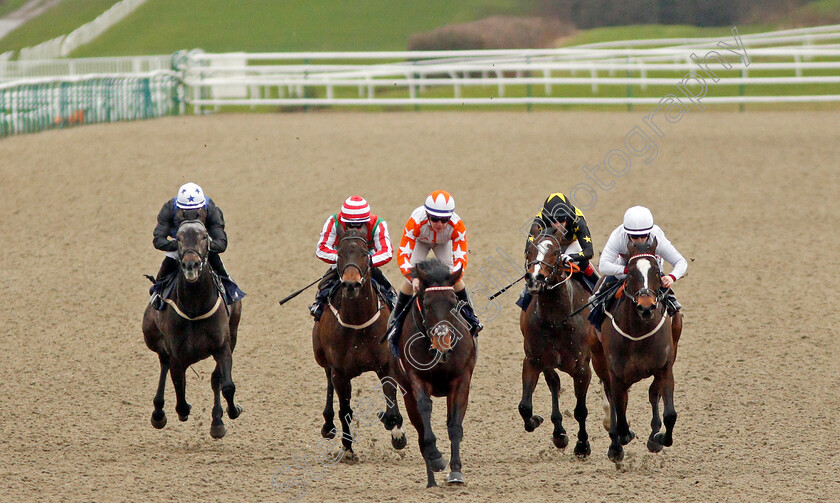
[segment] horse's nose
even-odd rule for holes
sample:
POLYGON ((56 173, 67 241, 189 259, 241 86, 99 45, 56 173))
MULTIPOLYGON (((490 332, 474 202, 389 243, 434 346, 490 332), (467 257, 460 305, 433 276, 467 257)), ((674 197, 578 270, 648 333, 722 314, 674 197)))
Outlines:
POLYGON ((347 288, 348 293, 354 294, 359 292, 361 288, 361 282, 359 281, 349 281, 351 282, 346 282, 344 283, 346 290, 347 288))

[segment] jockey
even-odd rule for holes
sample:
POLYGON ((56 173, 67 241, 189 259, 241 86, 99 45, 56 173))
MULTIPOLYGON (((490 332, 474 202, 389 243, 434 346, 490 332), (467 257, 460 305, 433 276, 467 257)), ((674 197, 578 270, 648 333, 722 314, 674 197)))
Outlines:
MULTIPOLYGON (((565 265, 573 261, 580 268, 581 274, 576 276, 588 291, 592 293, 599 278, 598 274, 590 262, 593 256, 593 250, 591 234, 583 213, 569 202, 567 197, 561 193, 554 193, 549 195, 532 223, 528 242, 532 242, 538 235, 547 229, 555 228, 561 248, 561 258, 565 265)), ((524 287, 516 304, 526 311, 532 296, 524 287)))
POLYGON ((210 237, 208 261, 212 269, 220 278, 225 291, 225 300, 228 305, 245 296, 228 274, 219 255, 227 249, 227 239, 223 214, 210 198, 206 197, 201 187, 194 183, 186 183, 180 187, 175 197, 164 203, 157 217, 157 224, 153 232, 153 244, 156 249, 167 252, 150 292, 152 296, 150 302, 157 310, 163 310, 163 288, 177 275, 179 259, 177 244, 174 238, 180 224, 186 220, 200 220, 205 225, 210 237))
POLYGON ((674 282, 685 274, 688 263, 666 237, 661 228, 654 224, 653 216, 649 209, 641 206, 633 206, 625 212, 623 223, 612 232, 600 257, 599 268, 604 276, 603 281, 598 290, 589 300, 594 301, 589 319, 599 331, 605 307, 605 299, 598 299, 599 295, 609 290, 611 286, 615 286, 626 277, 628 258, 627 248, 630 242, 643 243, 655 238, 657 242, 656 251, 660 269, 662 269, 663 259, 673 266, 671 274, 661 276, 661 291, 664 295, 664 302, 670 316, 674 316, 681 308, 671 288, 674 282))
POLYGON ((424 205, 415 209, 406 224, 400 244, 398 260, 400 270, 406 278, 401 286, 396 305, 392 311, 388 326, 388 336, 393 354, 398 355, 399 333, 405 313, 402 312, 414 293, 420 289, 420 280, 412 275, 414 264, 425 260, 430 250, 434 250, 435 256, 454 271, 461 270, 461 277, 454 286, 455 293, 461 306, 461 313, 470 326, 470 331, 474 337, 483 328, 474 312, 462 277, 467 263, 467 244, 465 224, 454 211, 455 205, 454 198, 446 191, 438 190, 427 196, 424 205))
POLYGON ((318 258, 331 265, 323 280, 319 283, 315 301, 310 307, 310 312, 316 321, 320 320, 324 305, 327 301, 333 289, 340 281, 337 269, 337 226, 342 226, 345 230, 351 228, 363 229, 367 240, 371 257, 371 277, 377 285, 389 308, 393 308, 395 294, 392 286, 380 268, 391 260, 393 255, 392 247, 385 220, 371 214, 370 208, 366 200, 359 196, 351 196, 345 200, 339 212, 328 217, 322 229, 315 253, 318 258))

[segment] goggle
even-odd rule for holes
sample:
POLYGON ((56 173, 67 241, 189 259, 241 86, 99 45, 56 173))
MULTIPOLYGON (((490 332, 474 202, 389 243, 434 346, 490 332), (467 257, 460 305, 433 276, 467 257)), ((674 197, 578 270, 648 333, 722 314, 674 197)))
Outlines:
POLYGON ((364 226, 366 222, 345 222, 345 227, 350 228, 360 228, 364 226))
POLYGON ((642 240, 646 241, 649 237, 649 234, 643 234, 639 235, 631 235, 629 236, 631 240, 642 240))
POLYGON ((449 221, 451 217, 438 217, 430 215, 429 216, 429 220, 432 222, 441 223, 445 223, 449 221))

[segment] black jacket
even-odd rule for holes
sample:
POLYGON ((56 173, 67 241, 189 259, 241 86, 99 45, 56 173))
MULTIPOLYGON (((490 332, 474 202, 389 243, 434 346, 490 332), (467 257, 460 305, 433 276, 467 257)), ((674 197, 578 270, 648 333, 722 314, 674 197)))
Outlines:
MULTIPOLYGON (((163 205, 157 217, 157 224, 153 232, 153 244, 156 249, 167 252, 177 251, 176 241, 167 239, 167 237, 174 237, 179 225, 184 219, 182 210, 178 210, 175 204, 175 197, 163 205)), ((204 222, 212 241, 210 245, 210 252, 216 254, 225 252, 227 245, 227 239, 223 214, 221 210, 208 197, 206 207, 206 217, 204 222)))
POLYGON ((584 269, 588 264, 589 260, 593 258, 594 252, 590 231, 582 212, 569 202, 564 194, 559 193, 549 195, 540 211, 536 216, 532 224, 531 236, 534 237, 544 230, 551 228, 552 222, 566 220, 567 235, 561 237, 564 242, 572 242, 576 239, 579 243, 582 250, 571 257, 584 269))

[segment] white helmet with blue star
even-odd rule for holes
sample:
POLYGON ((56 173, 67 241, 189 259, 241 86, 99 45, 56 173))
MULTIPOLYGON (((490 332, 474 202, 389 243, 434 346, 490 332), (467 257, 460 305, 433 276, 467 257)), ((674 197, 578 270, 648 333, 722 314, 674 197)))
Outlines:
POLYGON ((206 201, 204 193, 201 187, 194 183, 190 182, 183 185, 179 188, 176 200, 176 206, 181 209, 197 209, 205 206, 206 201))

